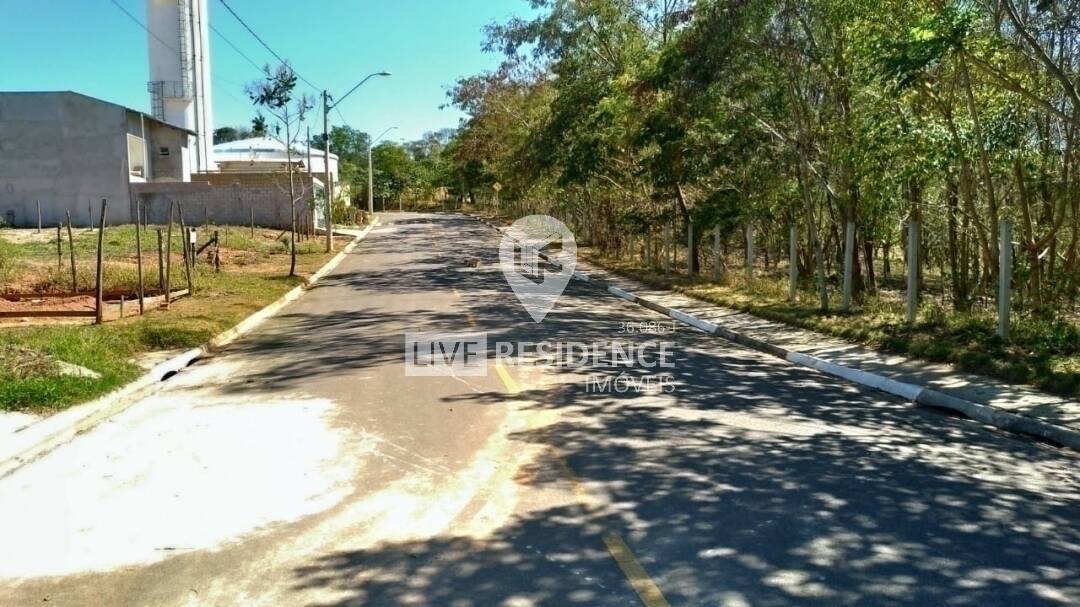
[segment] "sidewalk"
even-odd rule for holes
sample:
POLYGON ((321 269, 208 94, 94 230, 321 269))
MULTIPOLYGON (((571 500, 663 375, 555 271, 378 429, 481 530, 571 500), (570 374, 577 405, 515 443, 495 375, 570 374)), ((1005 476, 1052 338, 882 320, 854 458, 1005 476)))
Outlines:
POLYGON ((803 354, 843 367, 881 376, 897 382, 928 388, 954 398, 1055 426, 1070 434, 1080 435, 1080 402, 1040 392, 1032 388, 1010 385, 986 377, 960 372, 949 365, 915 360, 856 345, 814 332, 767 320, 663 289, 653 288, 634 280, 623 277, 578 259, 577 269, 592 278, 633 294, 639 299, 670 309, 678 310, 696 318, 783 350, 803 354))

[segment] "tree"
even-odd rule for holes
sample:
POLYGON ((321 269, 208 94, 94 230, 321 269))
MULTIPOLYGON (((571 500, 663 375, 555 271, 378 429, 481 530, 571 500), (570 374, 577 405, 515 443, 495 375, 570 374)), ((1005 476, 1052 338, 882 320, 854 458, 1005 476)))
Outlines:
POLYGON ((267 136, 268 132, 266 118, 260 113, 258 113, 252 120, 251 134, 255 137, 263 137, 267 136))
MULTIPOLYGON (((999 250, 998 222, 1008 219, 1017 225, 1016 275, 1027 307, 1044 313, 1050 300, 1073 302, 1080 291, 1080 210, 1075 140, 1080 121, 1080 42, 1080 4, 1056 2, 928 2, 924 0, 578 0, 530 0, 537 15, 490 25, 485 49, 505 57, 498 69, 459 79, 449 100, 467 115, 445 150, 454 184, 469 195, 503 185, 502 197, 561 217, 601 250, 620 251, 633 236, 655 237, 670 221, 695 226, 695 237, 716 226, 725 244, 743 225, 754 224, 767 249, 785 243, 789 226, 798 226, 799 275, 813 275, 819 308, 827 311, 831 289, 840 288, 844 305, 859 305, 876 291, 879 267, 887 280, 907 223, 918 219, 924 226, 918 277, 934 268, 947 302, 960 313, 994 292, 999 250)), ((692 270, 702 262, 699 237, 688 244, 692 270)), ((422 166, 426 157, 422 142, 408 148, 422 166)))
POLYGON ((287 153, 287 168, 289 179, 291 214, 290 265, 290 276, 294 276, 296 271, 296 229, 297 219, 296 204, 298 200, 295 185, 292 152, 295 143, 293 133, 299 134, 299 128, 293 129, 295 121, 297 127, 304 119, 305 115, 314 105, 314 101, 306 95, 302 95, 294 100, 293 92, 297 82, 297 76, 287 62, 272 69, 269 65, 264 67, 265 79, 248 84, 247 92, 254 104, 265 109, 284 124, 286 132, 285 146, 287 153))
POLYGON ((226 126, 214 130, 213 137, 214 145, 218 144, 250 138, 254 135, 251 130, 243 126, 235 127, 226 126))

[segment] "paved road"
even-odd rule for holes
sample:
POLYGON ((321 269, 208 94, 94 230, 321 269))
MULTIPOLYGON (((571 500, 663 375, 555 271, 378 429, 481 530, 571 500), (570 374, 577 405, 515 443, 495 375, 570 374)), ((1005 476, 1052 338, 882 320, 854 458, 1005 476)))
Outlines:
MULTIPOLYGON (((650 605, 1063 605, 1080 603, 1080 474, 1076 455, 929 412, 682 328, 649 327, 653 334, 624 333, 625 324, 663 320, 649 312, 574 282, 543 324, 534 324, 500 277, 496 233, 458 215, 390 214, 326 281, 247 340, 173 378, 160 393, 0 482, 0 604, 105 605, 650 605), (672 392, 596 391, 625 369, 491 365, 482 377, 404 377, 403 334, 412 331, 485 331, 491 341, 672 342, 672 392)), ((657 369, 636 369, 627 374, 637 382, 657 369)))

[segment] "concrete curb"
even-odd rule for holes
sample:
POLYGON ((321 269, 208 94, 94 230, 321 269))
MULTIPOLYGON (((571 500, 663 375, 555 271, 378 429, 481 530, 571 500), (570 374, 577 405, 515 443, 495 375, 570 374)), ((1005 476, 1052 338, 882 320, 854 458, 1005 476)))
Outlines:
MULTIPOLYGON (((854 368, 842 366, 823 359, 783 348, 699 318, 685 312, 651 301, 576 270, 573 277, 606 290, 610 294, 662 314, 708 334, 715 335, 748 348, 780 358, 797 365, 808 367, 862 386, 887 393, 912 402, 919 406, 955 411, 973 419, 1004 430, 1035 436, 1075 450, 1080 450, 1080 431, 1075 430, 1033 418, 1008 412, 995 407, 958 398, 924 386, 902 382, 880 375, 854 368)), ((473 216, 483 223, 498 230, 499 226, 485 218, 473 216)), ((541 253, 544 260, 549 258, 541 253)))
POLYGON ((155 391, 163 382, 201 358, 249 333, 290 303, 296 300, 321 279, 338 266, 353 249, 378 225, 378 221, 367 227, 334 257, 301 285, 294 288, 274 302, 254 313, 233 327, 216 336, 202 346, 188 350, 155 366, 136 380, 95 400, 66 410, 32 424, 14 435, 14 439, 0 447, 0 479, 5 477, 86 431, 120 413, 155 391))

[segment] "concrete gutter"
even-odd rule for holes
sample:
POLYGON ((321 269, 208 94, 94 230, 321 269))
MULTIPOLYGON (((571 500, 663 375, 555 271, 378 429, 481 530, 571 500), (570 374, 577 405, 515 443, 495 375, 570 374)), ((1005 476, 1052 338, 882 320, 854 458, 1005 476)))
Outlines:
POLYGON ((161 388, 163 382, 200 359, 250 333, 260 325, 290 303, 298 299, 315 284, 338 266, 345 258, 369 233, 378 224, 378 220, 366 227, 341 251, 308 279, 278 299, 199 347, 191 349, 155 366, 136 380, 98 399, 69 409, 36 422, 14 434, 13 439, 0 446, 0 478, 4 478, 23 466, 39 458, 83 432, 120 413, 161 388))
MULTIPOLYGON (((962 399, 925 386, 902 382, 877 374, 841 365, 816 357, 777 346, 697 317, 680 310, 651 301, 576 270, 573 277, 606 290, 610 294, 662 314, 710 335, 715 335, 751 349, 780 358, 797 365, 808 367, 862 386, 890 394, 924 407, 950 410, 1003 430, 1034 436, 1076 450, 1080 450, 1080 431, 1027 416, 1015 414, 995 407, 962 399)), ((498 230, 498 225, 484 218, 473 216, 483 223, 498 230)), ((543 258, 553 263, 557 262, 540 253, 543 258)))

